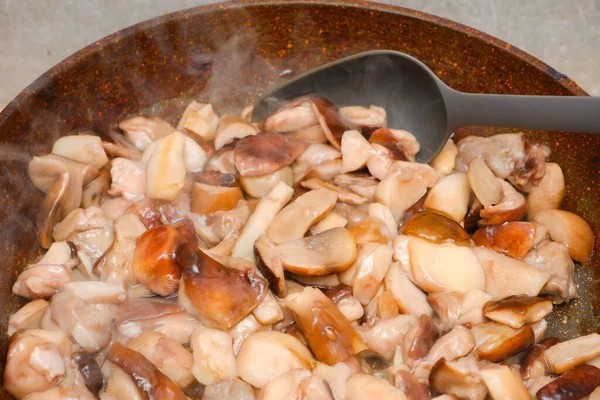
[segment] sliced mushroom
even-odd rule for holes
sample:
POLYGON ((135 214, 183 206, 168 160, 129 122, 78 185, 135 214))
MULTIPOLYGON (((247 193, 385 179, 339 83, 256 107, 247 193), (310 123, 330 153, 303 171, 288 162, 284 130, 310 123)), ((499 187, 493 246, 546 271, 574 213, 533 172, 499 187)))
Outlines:
POLYGON ((471 204, 463 222, 464 229, 468 232, 474 232, 479 226, 478 222, 480 219, 480 213, 483 208, 483 206, 475 196, 471 196, 472 200, 471 204))
POLYGON ((358 194, 348 190, 332 184, 328 182, 325 182, 318 178, 311 178, 301 182, 302 187, 315 190, 320 189, 327 189, 336 193, 339 201, 351 204, 364 204, 367 200, 366 198, 358 194))
POLYGON ((358 327, 358 332, 360 333, 369 349, 378 354, 387 360, 392 360, 397 347, 403 345, 407 332, 412 328, 418 325, 418 318, 411 315, 399 315, 390 319, 374 320, 373 322, 364 324, 358 327))
POLYGON ((563 373, 574 367, 583 364, 592 359, 600 355, 600 335, 596 333, 579 337, 556 344, 545 351, 544 356, 547 362, 551 372, 558 374, 563 373))
POLYGON ((394 218, 391 212, 387 207, 382 204, 378 203, 371 203, 368 207, 368 212, 370 217, 375 217, 380 219, 385 222, 392 236, 395 237, 398 233, 398 228, 394 218))
POLYGON ((352 284, 354 296, 359 300, 362 305, 367 305, 374 296, 380 284, 386 275, 389 266, 392 261, 392 249, 386 244, 380 244, 367 256, 363 258, 357 266, 356 271, 354 275, 352 284))
POLYGON ((470 163, 473 158, 482 158, 488 166, 498 178, 504 179, 511 175, 514 169, 516 162, 524 157, 525 153, 525 145, 522 133, 514 133, 512 134, 502 134, 485 137, 470 136, 463 139, 457 143, 458 151, 456 162, 456 169, 460 171, 466 171, 466 166, 470 163))
POLYGON ((366 166, 368 160, 373 152, 370 144, 359 131, 353 130, 345 131, 341 139, 341 150, 343 163, 342 168, 342 172, 345 173, 355 171, 366 166))
POLYGON ((521 379, 517 372, 513 370, 507 365, 496 365, 492 364, 481 367, 479 371, 482 378, 489 391, 490 395, 494 400, 517 399, 525 399, 529 398, 529 394, 521 379))
POLYGON ((110 168, 103 168, 99 171, 99 175, 86 186, 83 190, 82 194, 81 207, 85 209, 92 206, 99 206, 101 200, 111 186, 111 177, 110 168))
POLYGON ((359 400, 372 398, 376 398, 380 400, 406 400, 405 394, 399 389, 391 385, 388 381, 383 378, 363 373, 356 373, 348 378, 346 385, 347 385, 347 400, 359 400))
POLYGON ((142 159, 142 152, 138 151, 132 144, 125 139, 122 138, 122 135, 116 133, 112 137, 109 132, 109 136, 111 136, 116 143, 106 141, 102 141, 102 145, 107 155, 114 158, 119 157, 126 158, 131 160, 138 161, 142 159), (117 141, 113 138, 119 138, 117 141))
POLYGON ((531 326, 527 325, 518 329, 514 329, 507 326, 491 322, 482 324, 471 327, 471 332, 475 340, 476 346, 475 354, 478 358, 494 362, 500 362, 533 346, 535 338, 531 326))
POLYGON ((101 370, 106 382, 104 390, 99 397, 103 400, 119 400, 122 398, 126 398, 132 400, 143 400, 142 393, 138 388, 132 377, 121 368, 115 364, 107 360, 106 360, 103 365, 101 370))
POLYGON ((191 371, 198 382, 205 385, 211 384, 222 379, 233 378, 238 376, 233 348, 233 341, 231 336, 226 332, 216 329, 207 328, 199 324, 191 335, 191 348, 193 356, 193 367, 191 367, 191 371))
POLYGON ((277 250, 282 263, 285 270, 289 271, 295 274, 307 276, 323 276, 328 275, 346 270, 357 258, 356 242, 352 234, 344 228, 334 228, 318 234, 279 245, 277 250))
POLYGON ((346 226, 348 222, 348 220, 337 212, 332 211, 328 214, 320 221, 318 222, 310 228, 310 232, 312 236, 330 229, 335 228, 341 227, 342 228, 346 226))
POLYGON ((594 247, 594 234, 588 223, 584 219, 577 215, 563 210, 550 209, 537 212, 534 216, 534 221, 546 226, 552 240, 556 241, 563 244, 568 248, 570 256, 575 260, 582 263, 586 263, 589 259, 594 247))
POLYGON ((495 177, 493 173, 481 158, 473 158, 469 164, 467 176, 468 178, 469 184, 480 203, 486 208, 501 203, 503 192, 501 181, 495 177))
POLYGON ((545 351, 552 346, 560 342, 559 338, 546 338, 529 350, 522 361, 520 370, 522 379, 526 381, 540 377, 548 374, 548 366, 544 356, 545 351))
POLYGON ((441 178, 429 192, 423 205, 427 209, 437 211, 447 215, 458 222, 462 222, 467 214, 471 191, 467 177, 465 173, 458 172, 441 178))
POLYGON ((303 128, 291 133, 289 135, 298 140, 302 140, 307 143, 316 144, 322 144, 329 143, 320 125, 317 124, 303 128))
POLYGON ((384 108, 372 105, 368 108, 360 106, 351 106, 341 107, 339 110, 344 117, 352 124, 359 127, 365 137, 369 137, 375 129, 384 128, 387 126, 386 112, 384 108))
POLYGON ((404 341, 404 357, 406 362, 412 362, 424 358, 430 351, 432 347, 440 335, 440 331, 431 317, 424 315, 420 315, 418 324, 410 329, 406 334, 404 341))
POLYGON ((345 131, 354 129, 354 127, 337 108, 333 103, 325 99, 317 97, 310 97, 312 108, 319 124, 328 140, 336 149, 340 150, 341 146, 341 140, 342 136, 345 131))
POLYGON ((196 182, 193 187, 191 206, 191 211, 201 215, 208 215, 220 210, 226 211, 235 208, 239 201, 243 199, 243 193, 239 187, 232 187, 214 186, 196 182))
POLYGON ((264 277, 268 280, 270 289, 278 296, 282 298, 286 295, 287 289, 285 281, 283 266, 280 258, 277 252, 277 246, 267 235, 261 235, 254 243, 257 262, 257 266, 264 277))
POLYGON ((219 124, 214 137, 214 146, 217 151, 226 145, 231 143, 235 140, 244 138, 250 136, 256 135, 258 131, 251 123, 237 116, 231 115, 225 115, 220 118, 219 124))
POLYGON ((192 101, 187 107, 181 117, 177 126, 177 130, 182 130, 188 133, 198 136, 198 138, 204 141, 208 141, 213 140, 216 130, 219 124, 219 118, 216 114, 211 104, 204 104, 192 101))
POLYGON ((369 243, 378 243, 386 245, 390 244, 392 237, 386 223, 379 218, 368 216, 357 223, 352 225, 349 229, 350 233, 354 236, 357 246, 361 247, 369 243))
POLYGON ((265 196, 280 182, 285 182, 288 186, 292 186, 294 182, 294 176, 292 170, 288 165, 268 175, 252 177, 239 176, 239 180, 242 187, 247 194, 255 198, 261 198, 265 196))
POLYGON ((123 158, 116 158, 112 160, 110 172, 111 176, 111 186, 107 193, 111 196, 120 196, 132 202, 137 202, 144 199, 147 186, 147 174, 145 169, 138 162, 123 158))
MULTIPOLYGON (((194 380, 194 375, 192 375, 192 369, 194 362, 192 354, 176 341, 162 334, 155 332, 149 331, 143 333, 130 341, 129 340, 128 347, 136 351, 145 357, 151 362, 164 374, 183 388, 191 384, 194 380)), ((192 349, 194 345, 194 339, 192 336, 192 349)))
POLYGON ((445 393, 453 395, 461 399, 476 400, 485 400, 488 391, 483 381, 474 358, 466 357, 453 362, 448 362, 443 359, 439 360, 432 368, 429 378, 429 384, 432 391, 438 393, 445 393))
POLYGON ((237 171, 235 164, 235 157, 234 150, 230 147, 226 147, 216 152, 210 156, 205 165, 204 170, 209 172, 213 171, 218 172, 225 174, 231 174, 235 175, 237 171))
POLYGON ((264 126, 266 131, 285 133, 288 132, 294 132, 304 128, 316 125, 318 122, 316 117, 312 109, 311 100, 307 97, 302 97, 293 101, 286 103, 266 118, 264 122, 264 126))
POLYGON ((46 264, 39 264, 28 268, 21 273, 18 277, 12 288, 13 293, 24 298, 33 299, 49 298, 63 288, 64 284, 73 280, 73 274, 70 268, 62 265, 46 264))
POLYGON ((313 370, 313 374, 325 380, 329 385, 333 394, 335 399, 345 399, 347 394, 347 387, 346 382, 349 377, 357 372, 361 372, 359 364, 355 358, 350 358, 345 362, 339 363, 332 366, 322 363, 317 362, 316 366, 313 370))
POLYGON ((185 141, 185 136, 177 131, 161 139, 149 159, 147 167, 147 196, 153 199, 170 200, 174 200, 179 194, 184 185, 186 170, 185 163, 183 157, 185 141))
POLYGON ((257 397, 260 400, 276 400, 288 398, 294 398, 298 393, 301 382, 310 377, 312 373, 308 370, 299 368, 288 371, 277 377, 262 388, 257 397))
POLYGON ((391 166, 395 160, 392 156, 391 151, 381 145, 377 144, 371 144, 372 154, 367 161, 367 168, 370 174, 377 179, 382 180, 386 177, 391 166))
POLYGON ((420 146, 415 137, 409 131, 386 128, 381 128, 374 131, 369 138, 369 142, 373 144, 378 144, 390 150, 391 154, 394 159, 414 162, 416 154, 420 151, 420 146))
MULTIPOLYGON (((562 399, 581 399, 591 394, 596 388, 600 386, 600 369, 590 365, 580 365, 568 371, 564 374, 541 388, 536 393, 537 398, 541 400, 562 399)), ((591 395, 588 399, 592 400, 591 395)))
POLYGON ((536 212, 551 209, 558 209, 564 197, 565 189, 565 182, 563 173, 561 167, 555 163, 547 163, 545 166, 545 174, 536 187, 529 191, 527 198, 528 210, 528 217, 531 221, 536 212))
POLYGON ((232 251, 232 256, 244 258, 253 261, 254 259, 254 243, 259 236, 266 233, 268 227, 277 214, 287 203, 292 197, 294 190, 283 182, 279 182, 265 197, 261 198, 254 211, 245 224, 232 251))
POLYGON ((390 265, 385 277, 385 287, 390 290, 394 297, 399 310, 403 313, 410 314, 416 316, 424 315, 433 316, 432 307, 428 304, 426 296, 419 288, 415 286, 403 270, 400 264, 396 262, 390 265))
POLYGON ((378 296, 377 301, 377 316, 382 319, 392 318, 399 315, 399 310, 396 298, 393 293, 390 289, 386 289, 382 294, 378 296))
POLYGON ((207 160, 207 155, 205 151, 196 141, 189 137, 185 137, 185 141, 183 155, 184 161, 186 168, 186 172, 191 172, 202 171, 207 160))
MULTIPOLYGON (((336 159, 337 160, 328 161, 310 168, 303 179, 317 178, 324 181, 328 181, 332 180, 337 176, 339 176, 342 172, 342 160, 336 159)), ((295 181, 299 181, 296 178, 295 181)))
POLYGON ((249 314, 264 298, 267 288, 267 282, 252 268, 235 269, 225 266, 190 244, 185 244, 180 247, 177 256, 177 260, 183 271, 182 281, 179 292, 179 300, 188 311, 197 315, 204 324, 228 329, 232 327, 249 314))
POLYGON ((302 180, 308 171, 315 166, 341 158, 341 153, 332 146, 327 144, 314 143, 309 145, 296 160, 292 165, 294 176, 296 181, 302 180))
POLYGON ((421 289, 431 293, 450 291, 466 292, 471 289, 486 290, 486 275, 481 263, 470 248, 451 244, 433 244, 421 239, 413 239, 408 244, 411 270, 416 284, 421 289))
POLYGON ((311 226, 323 219, 333 208, 337 200, 337 195, 332 191, 325 189, 319 189, 310 191, 301 196, 280 211, 275 217, 267 230, 267 234, 271 240, 278 244, 288 242, 302 238, 311 226))
POLYGON ((449 362, 469 354, 475 346, 475 341, 470 331, 462 325, 457 325, 449 332, 443 336, 433 344, 427 356, 425 361, 431 365, 435 365, 439 360, 443 359, 449 362))
POLYGON ((138 240, 134 253, 133 264, 133 270, 136 280, 148 287, 154 292, 162 296, 168 296, 177 292, 181 275, 181 269, 177 263, 176 258, 176 252, 180 245, 184 243, 184 238, 178 230, 172 226, 168 225, 157 226, 143 233, 138 240))
POLYGON ((285 316, 281 306, 270 291, 268 291, 263 299, 252 312, 254 316, 261 324, 265 326, 269 326, 277 323, 283 320, 285 316))
POLYGON ((452 139, 448 139, 448 140, 438 155, 431 161, 431 165, 437 173, 443 176, 450 174, 453 169, 454 169, 456 161, 456 157, 458 153, 458 149, 452 139))
POLYGON ((420 379, 408 371, 399 370, 395 372, 393 377, 395 386, 403 391, 408 400, 420 400, 418 399, 430 400, 431 398, 428 385, 420 380, 420 379))
POLYGON ((509 221, 517 221, 523 218, 527 212, 527 205, 524 197, 509 183, 505 181, 501 182, 502 190, 502 199, 499 204, 487 207, 480 211, 480 216, 481 218, 480 225, 491 225, 500 224, 509 221))
POLYGON ((202 400, 221 400, 226 399, 249 400, 255 400, 255 395, 251 385, 237 378, 230 378, 218 381, 204 387, 203 391, 202 400))
POLYGON ((186 397, 182 390, 175 382, 165 375, 147 359, 139 353, 131 349, 127 348, 118 342, 114 342, 108 352, 107 359, 120 367, 131 376, 141 392, 148 398, 159 398, 185 400, 186 397))
POLYGON ((311 349, 319 361, 332 365, 345 360, 353 355, 367 348, 356 331, 328 297, 316 288, 307 287, 301 292, 290 294, 286 297, 285 304, 292 312, 297 324, 306 338, 311 349))
POLYGON ((68 291, 71 295, 83 300, 88 304, 95 304, 99 303, 106 304, 120 304, 128 297, 122 284, 118 283, 98 281, 79 281, 77 282, 73 282, 65 283, 64 290, 68 291))
POLYGON ((521 259, 534 247, 537 231, 537 227, 534 223, 512 221, 497 225, 493 225, 481 228, 473 234, 472 238, 477 246, 483 246, 491 248, 500 253, 514 258, 521 259))
POLYGON ((261 134, 247 137, 238 141, 235 146, 234 154, 235 160, 235 164, 240 176, 261 176, 270 174, 280 169, 293 163, 305 149, 304 143, 291 137, 277 133, 261 133, 261 134))
POLYGON ((199 183, 212 186, 231 187, 238 187, 239 185, 235 174, 231 174, 223 173, 216 171, 200 171, 198 172, 194 172, 189 174, 193 181, 199 183))
POLYGON ((300 368, 311 370, 314 363, 314 359, 308 348, 297 339, 290 335, 275 331, 261 331, 251 335, 245 340, 240 349, 236 360, 237 370, 241 378, 255 387, 261 388, 282 374, 293 369, 300 368))
POLYGON ((8 319, 8 329, 7 334, 11 337, 17 330, 36 329, 40 328, 40 323, 42 318, 48 307, 48 303, 42 299, 37 299, 26 304, 15 313, 10 315, 8 319))
POLYGON ((533 297, 538 295, 550 277, 549 273, 529 266, 524 262, 505 256, 485 247, 477 247, 472 250, 480 260, 485 271, 486 281, 485 291, 495 299, 499 299, 514 295, 527 295, 533 297))
POLYGON ((572 299, 577 297, 577 288, 574 281, 574 264, 572 259, 566 246, 558 242, 546 241, 528 253, 522 261, 535 268, 546 272, 550 274, 550 278, 543 288, 541 293, 550 295, 553 301, 558 304, 572 299))
POLYGON ((538 186, 538 185, 545 175, 546 171, 546 162, 551 152, 547 146, 537 142, 529 141, 525 143, 525 154, 523 158, 516 161, 513 170, 509 179, 516 187, 525 192, 529 192, 538 186))
POLYGON ((95 168, 100 169, 108 162, 108 158, 103 148, 101 139, 99 136, 87 135, 76 135, 72 136, 64 136, 55 141, 51 152, 57 155, 65 157, 75 161, 90 165, 95 168))
POLYGON ((288 278, 303 285, 308 286, 313 286, 325 288, 330 287, 334 287, 340 285, 340 280, 338 274, 327 275, 323 276, 305 276, 288 273, 288 278))
POLYGON ((156 117, 146 117, 138 116, 123 121, 119 124, 119 128, 124 131, 125 136, 138 150, 143 151, 154 141, 173 133, 176 129, 165 121, 156 117))
POLYGON ((552 303, 550 300, 537 297, 531 297, 524 295, 518 295, 516 296, 510 296, 503 299, 486 303, 483 309, 484 315, 491 320, 511 327, 515 329, 521 328, 524 325, 540 321, 548 315, 552 310, 552 303))
POLYGON ((471 241, 466 231, 461 227, 459 223, 445 215, 437 212, 425 211, 414 214, 405 220, 401 228, 401 234, 420 238, 436 244, 451 243, 461 246, 466 246, 470 247, 471 241))

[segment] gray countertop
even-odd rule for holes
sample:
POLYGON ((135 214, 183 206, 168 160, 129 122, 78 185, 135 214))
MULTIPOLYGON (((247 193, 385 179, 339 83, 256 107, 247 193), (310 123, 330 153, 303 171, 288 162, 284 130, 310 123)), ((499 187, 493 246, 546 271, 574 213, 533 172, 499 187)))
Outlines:
MULTIPOLYGON (((211 2, 201 0, 53 0, 0 0, 0 104, 6 104, 25 87, 50 67, 79 49, 111 33, 141 21, 169 12, 211 2)), ((573 79, 591 94, 600 95, 600 0, 389 0, 381 2, 412 8, 454 20, 491 34, 534 55, 573 79)))

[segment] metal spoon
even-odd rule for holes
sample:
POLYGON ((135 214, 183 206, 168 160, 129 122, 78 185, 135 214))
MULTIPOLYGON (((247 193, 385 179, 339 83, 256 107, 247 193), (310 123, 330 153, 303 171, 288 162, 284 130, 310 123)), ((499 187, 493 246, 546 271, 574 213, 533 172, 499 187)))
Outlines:
POLYGON ((489 94, 472 94, 455 91, 446 85, 422 62, 402 52, 382 50, 361 53, 330 63, 301 75, 283 84, 265 96, 254 105, 253 118, 259 120, 267 116, 284 102, 303 95, 312 95, 326 98, 338 106, 355 105, 369 106, 374 104, 386 108, 389 127, 406 130, 414 134, 422 146, 417 156, 418 162, 428 162, 436 156, 455 129, 465 126, 490 126, 574 132, 600 133, 600 97, 499 95, 489 94))

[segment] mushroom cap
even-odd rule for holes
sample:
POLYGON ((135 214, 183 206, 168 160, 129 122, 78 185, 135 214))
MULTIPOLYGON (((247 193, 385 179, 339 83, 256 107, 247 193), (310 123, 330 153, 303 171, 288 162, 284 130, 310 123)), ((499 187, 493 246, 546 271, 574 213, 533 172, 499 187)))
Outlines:
POLYGON ((263 132, 257 135, 245 137, 236 142, 234 151, 235 165, 240 176, 247 176, 251 177, 267 175, 292 164, 305 149, 305 144, 301 141, 289 136, 278 133, 263 132))

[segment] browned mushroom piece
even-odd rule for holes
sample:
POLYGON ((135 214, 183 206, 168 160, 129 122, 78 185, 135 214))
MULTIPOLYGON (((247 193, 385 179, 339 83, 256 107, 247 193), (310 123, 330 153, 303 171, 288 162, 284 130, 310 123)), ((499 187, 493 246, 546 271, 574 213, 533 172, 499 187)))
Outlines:
POLYGON ((78 370, 81 375, 88 390, 95 396, 97 396, 104 385, 104 379, 102 375, 100 367, 94 358, 92 354, 84 351, 78 351, 72 354, 72 362, 77 366, 78 370))
POLYGON ((514 329, 504 325, 491 322, 489 322, 470 328, 476 343, 475 353, 479 359, 495 362, 500 362, 533 346, 535 340, 534 333, 530 324, 518 329, 514 329))
POLYGON ((396 351, 397 346, 403 346, 406 334, 411 328, 418 325, 418 318, 414 316, 401 314, 395 317, 387 319, 376 319, 365 323, 359 326, 357 330, 370 350, 378 354, 386 360, 392 360, 396 351))
POLYGON ((351 106, 341 107, 339 111, 350 123, 360 128, 362 135, 367 138, 377 129, 387 127, 387 116, 384 108, 372 105, 368 108, 361 106, 351 106))
POLYGON ((420 151, 420 146, 415 137, 409 131, 386 128, 381 128, 373 131, 368 141, 373 144, 378 144, 390 150, 391 154, 394 159, 414 162, 416 154, 420 151))
POLYGON ((350 233, 354 236, 357 246, 361 247, 369 243, 378 243, 386 245, 391 244, 392 236, 387 225, 384 221, 376 217, 369 216, 352 225, 349 229, 350 233))
POLYGON ((454 220, 443 214, 433 211, 425 211, 414 214, 403 222, 400 232, 402 234, 417 237, 437 244, 446 243, 453 243, 460 246, 471 246, 471 241, 466 231, 454 220))
POLYGON ((528 399, 529 395, 528 391, 521 379, 517 371, 507 365, 489 364, 481 367, 479 371, 482 378, 489 391, 490 395, 493 399, 528 399))
POLYGON ((252 177, 242 176, 238 177, 241 186, 246 194, 255 198, 261 198, 265 196, 281 181, 291 187, 294 183, 294 175, 292 169, 288 166, 286 166, 268 175, 252 177))
POLYGON ((564 197, 565 189, 565 182, 563 173, 561 167, 555 163, 547 163, 545 167, 545 175, 534 188, 530 190, 527 197, 528 207, 528 219, 531 220, 536 212, 549 209, 557 209, 560 205, 564 197))
POLYGON ((234 142, 235 140, 244 138, 250 136, 256 135, 258 131, 251 123, 235 115, 225 115, 220 118, 218 127, 215 133, 214 143, 215 150, 219 150, 225 146, 234 142))
POLYGON ((544 376, 549 372, 547 363, 544 357, 544 353, 547 349, 560 342, 561 341, 557 338, 550 337, 543 340, 531 348, 526 354, 522 361, 520 370, 522 379, 525 381, 538 377, 544 376))
POLYGON ((577 288, 574 281, 574 263, 570 256, 566 246, 558 242, 546 241, 530 251, 522 261, 535 268, 550 273, 550 277, 540 293, 550 295, 552 300, 557 304, 567 301, 577 297, 577 288))
POLYGON ((367 198, 351 191, 322 180, 318 178, 311 178, 301 182, 302 187, 314 190, 321 189, 326 189, 335 192, 337 196, 339 201, 350 204, 355 205, 363 204, 367 202, 367 198))
POLYGON ((164 374, 146 358, 136 351, 129 349, 118 342, 114 342, 108 352, 107 359, 120 367, 132 377, 138 388, 147 398, 154 399, 177 400, 186 400, 186 397, 181 388, 172 380, 164 374))
POLYGON ((285 270, 299 275, 310 276, 323 276, 328 275, 346 270, 357 258, 356 242, 352 234, 346 228, 333 228, 315 235, 282 244, 278 246, 277 251, 285 270))
POLYGON ((527 204, 523 195, 522 195, 509 183, 505 181, 501 181, 502 191, 502 199, 498 204, 487 207, 480 211, 481 221, 478 223, 483 226, 499 224, 509 221, 517 221, 523 218, 527 212, 527 204))
POLYGON ((267 282, 252 267, 239 270, 225 266, 191 244, 185 244, 180 247, 177 256, 177 260, 183 271, 183 277, 179 293, 179 299, 190 312, 198 316, 202 322, 210 326, 215 326, 228 329, 232 327, 249 314, 264 298, 267 288, 267 282))
POLYGON ((535 213, 533 220, 547 227, 551 238, 555 241, 563 244, 568 248, 571 258, 581 263, 586 263, 590 257, 594 247, 594 234, 589 224, 581 217, 573 213, 563 210, 549 209, 535 213))
POLYGON ((279 297, 284 297, 287 291, 287 287, 285 281, 283 266, 280 258, 277 252, 277 246, 267 235, 262 235, 254 242, 257 266, 265 278, 268 280, 270 289, 279 297))
POLYGON ((345 131, 356 129, 337 108, 333 103, 325 99, 317 97, 311 97, 310 99, 313 111, 319 124, 328 140, 336 149, 341 150, 341 138, 345 131))
POLYGON ((529 192, 535 188, 538 185, 545 175, 546 171, 546 162, 551 152, 547 146, 537 142, 529 141, 525 143, 525 154, 523 158, 516 161, 511 175, 509 179, 517 188, 525 192, 529 192))
POLYGON ((600 386, 600 369, 590 365, 580 365, 568 371, 561 376, 541 388, 537 391, 536 395, 539 400, 570 399, 582 399, 591 394, 596 388, 600 386))
POLYGON ((544 356, 552 373, 559 374, 563 373, 574 367, 582 364, 600 355, 600 335, 596 333, 579 337, 556 344, 545 351, 544 356))
POLYGON ((166 296, 171 295, 177 292, 181 275, 181 269, 177 263, 176 258, 176 253, 179 246, 184 243, 184 238, 181 234, 175 227, 168 225, 161 225, 148 230, 142 234, 138 240, 134 253, 133 266, 133 270, 136 280, 143 284, 156 293, 162 296, 166 296))
POLYGON ((197 172, 193 172, 188 174, 193 182, 201 183, 207 185, 214 186, 231 187, 235 187, 239 186, 237 179, 235 174, 222 173, 217 171, 201 171, 197 172))
POLYGON ((106 194, 111 185, 111 181, 110 164, 108 164, 100 170, 98 176, 84 187, 82 194, 81 207, 85 209, 92 206, 99 206, 100 202, 106 194))
POLYGON ((435 342, 437 341, 440 335, 440 331, 432 318, 426 315, 420 315, 418 325, 410 329, 407 333, 405 340, 405 354, 408 359, 417 360, 421 359, 427 356, 435 342))
POLYGON ((403 392, 408 400, 427 400, 431 399, 428 385, 420 380, 414 375, 407 371, 399 370, 395 372, 393 377, 394 385, 403 392))
POLYGON ((457 144, 458 152, 456 160, 456 170, 464 172, 471 161, 475 158, 482 158, 488 166, 498 178, 504 179, 511 175, 514 169, 516 162, 524 157, 525 146, 522 133, 513 133, 511 134, 501 134, 488 137, 469 136, 461 140, 457 144))
POLYGON ((516 295, 507 297, 503 299, 486 303, 483 308, 484 315, 491 320, 511 327, 515 329, 521 328, 524 325, 540 321, 552 311, 552 304, 551 300, 538 297, 532 297, 525 295, 516 295))
POLYGON ((534 297, 538 295, 546 284, 551 276, 548 272, 529 266, 525 262, 500 254, 493 250, 485 247, 474 247, 473 251, 481 262, 485 271, 486 280, 485 291, 495 299, 504 298, 513 295, 526 295, 534 297))
POLYGON ((454 395, 460 399, 477 400, 484 400, 489 392, 480 374, 475 360, 469 356, 456 361, 450 362, 440 359, 433 367, 429 376, 429 383, 431 391, 435 393, 444 393, 454 395))
POLYGON ((265 132, 254 136, 248 136, 236 142, 234 151, 235 165, 240 175, 253 177, 267 175, 276 171, 293 163, 306 148, 303 142, 288 136, 278 133, 273 133, 265 132))
POLYGON ((194 183, 191 202, 191 211, 201 215, 208 215, 220 210, 226 211, 235 208, 239 201, 243 199, 243 193, 239 187, 214 186, 196 182, 194 183))
POLYGON ((293 132, 319 124, 313 111, 310 97, 300 97, 296 99, 286 103, 276 110, 264 120, 264 127, 266 131, 284 133, 293 132))
POLYGON ((483 206, 475 196, 471 196, 472 200, 467 213, 463 221, 463 225, 465 230, 470 233, 476 231, 479 227, 480 213, 483 208, 483 206))
POLYGON ((175 128, 165 121, 157 117, 148 117, 138 116, 120 122, 119 128, 124 131, 125 136, 138 150, 143 151, 154 141, 175 132, 175 128))
POLYGON ((328 297, 316 288, 307 287, 301 292, 290 294, 286 297, 285 304, 292 312, 296 322, 306 338, 312 351, 318 360, 330 365, 334 365, 341 362, 365 349, 366 346, 358 333, 328 297))
POLYGON ((177 129, 188 133, 203 141, 208 141, 213 139, 217 128, 219 124, 219 118, 216 114, 211 104, 199 103, 193 100, 187 107, 183 113, 177 125, 177 129))
POLYGON ((365 167, 369 159, 373 153, 373 149, 369 143, 359 131, 355 130, 350 130, 343 133, 341 140, 341 150, 343 163, 342 168, 342 172, 346 173, 358 170, 365 167))
POLYGON ((467 213, 471 194, 471 189, 467 177, 465 173, 458 172, 442 177, 430 190, 423 205, 427 209, 437 211, 446 214, 459 223, 463 221, 467 213))
POLYGON ((251 385, 237 378, 229 378, 227 379, 221 380, 208 385, 204 389, 202 397, 202 400, 221 400, 226 399, 249 400, 255 400, 255 395, 251 385))
POLYGON ((521 259, 534 247, 536 238, 537 228, 536 224, 525 222, 512 221, 497 225, 488 226, 481 228, 473 234, 472 238, 475 243, 475 245, 489 247, 500 253, 514 258, 521 259))
POLYGON ((288 242, 302 238, 311 226, 323 219, 333 208, 337 200, 337 195, 332 191, 325 189, 318 189, 307 192, 285 207, 275 216, 266 232, 270 239, 277 244, 288 242))
POLYGON ((185 312, 185 309, 173 301, 154 297, 148 298, 129 299, 122 303, 119 308, 115 318, 115 324, 120 334, 127 338, 134 338, 138 336, 143 332, 150 331, 161 333, 178 342, 184 344, 190 342, 190 337, 198 322, 193 316, 185 312))
POLYGON ((212 153, 206 163, 204 170, 210 172, 219 172, 225 174, 237 174, 235 162, 235 157, 234 150, 232 146, 228 146, 212 153))

